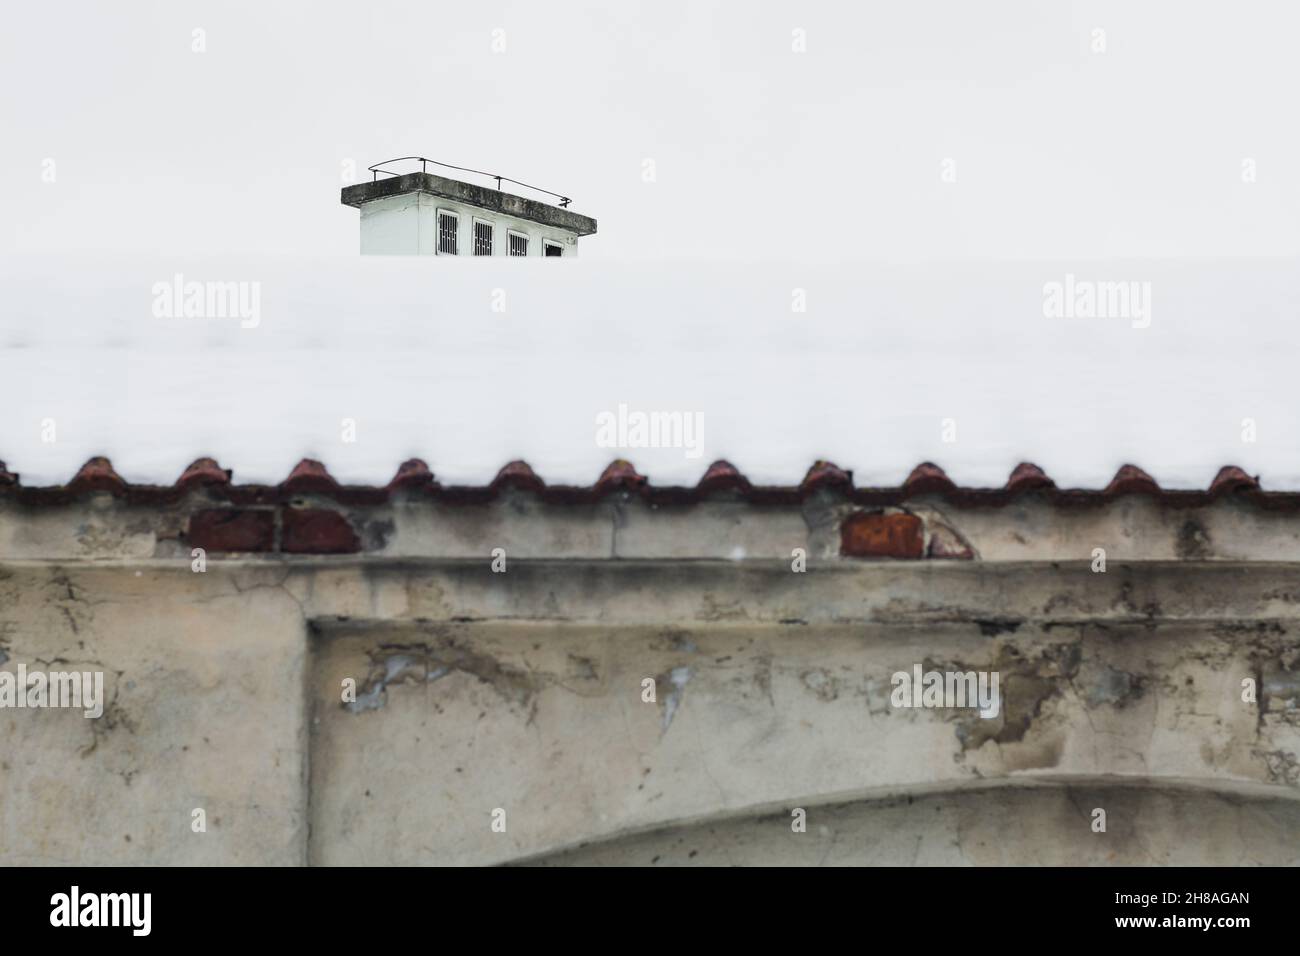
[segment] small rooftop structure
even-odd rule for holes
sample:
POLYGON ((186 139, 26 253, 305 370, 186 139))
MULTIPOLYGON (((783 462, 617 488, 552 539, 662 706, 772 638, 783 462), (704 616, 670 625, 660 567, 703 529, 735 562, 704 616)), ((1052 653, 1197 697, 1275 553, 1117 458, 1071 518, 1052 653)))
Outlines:
POLYGON ((569 197, 501 176, 437 162, 423 157, 403 157, 371 166, 372 181, 342 188, 341 203, 360 209, 360 250, 362 254, 394 255, 499 255, 561 257, 577 255, 577 238, 596 233, 596 220, 569 210, 569 197), (429 165, 495 179, 496 188, 469 183, 428 172, 429 165), (503 182, 553 198, 555 203, 533 199, 500 190, 503 182), (420 170, 403 172, 386 167, 419 162, 420 170))

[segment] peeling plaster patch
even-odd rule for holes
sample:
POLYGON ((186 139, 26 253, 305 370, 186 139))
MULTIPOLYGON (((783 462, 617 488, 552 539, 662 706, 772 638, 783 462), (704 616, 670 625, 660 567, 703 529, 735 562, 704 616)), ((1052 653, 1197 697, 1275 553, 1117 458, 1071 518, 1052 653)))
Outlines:
POLYGON ((1190 560, 1207 558, 1212 554, 1211 542, 1208 534, 1201 523, 1194 519, 1187 519, 1179 530, 1176 545, 1176 552, 1180 558, 1190 560))
POLYGON ((1300 671, 1283 670, 1263 671, 1261 686, 1261 709, 1266 712, 1286 712, 1300 709, 1300 671))
POLYGON ((667 681, 672 688, 665 697, 661 736, 667 731, 681 702, 685 687, 693 676, 692 668, 685 666, 681 666, 672 669, 667 676, 667 681))
POLYGON ((1032 740, 1028 739, 1003 747, 1000 752, 1001 761, 1004 771, 1009 774, 1021 771, 1057 767, 1060 763, 1064 754, 1065 742, 1065 734, 1055 730, 1051 732, 1036 735, 1032 740))
POLYGON ((1067 592, 1060 592, 1052 595, 1044 605, 1042 614, 1047 617, 1060 616, 1078 616, 1083 606, 1076 596, 1067 592))
POLYGON ((674 652, 696 653, 699 649, 687 631, 671 628, 661 631, 652 645, 655 649, 666 650, 674 652))
POLYGON ((1089 707, 1096 707, 1106 703, 1121 708, 1131 700, 1142 697, 1144 690, 1144 680, 1125 671, 1107 667, 1102 672, 1097 681, 1089 687, 1086 700, 1089 707))
POLYGON ((91 522, 83 523, 76 528, 75 535, 78 545, 84 553, 90 555, 111 554, 122 549, 126 531, 120 527, 116 527, 106 521, 101 521, 96 514, 91 522))
POLYGON ((801 679, 805 687, 824 702, 829 702, 838 698, 838 681, 824 670, 818 668, 803 672, 801 679))
POLYGON ((717 596, 712 593, 704 593, 702 600, 703 606, 700 610, 698 615, 700 619, 709 622, 716 622, 743 620, 748 616, 740 599, 719 600, 717 596))
POLYGON ((1300 761, 1294 753, 1282 750, 1268 751, 1255 750, 1255 754, 1264 760, 1270 780, 1277 783, 1284 783, 1290 786, 1300 786, 1300 761))
POLYGON ((356 527, 360 529, 360 535, 363 550, 370 552, 382 551, 386 548, 395 531, 395 521, 389 517, 367 520, 361 515, 350 515, 356 527))
POLYGON ((371 653, 372 666, 364 688, 357 696, 357 700, 343 705, 351 714, 382 708, 387 700, 387 688, 404 683, 431 683, 455 671, 467 674, 490 686, 509 702, 526 704, 539 689, 539 681, 530 674, 501 664, 496 658, 458 646, 452 638, 446 638, 438 645, 383 646, 371 653))
POLYGON ((1138 606, 1134 599, 1134 586, 1131 576, 1133 572, 1132 568, 1123 565, 1119 571, 1127 577, 1121 584, 1120 593, 1115 603, 1115 607, 1133 616, 1138 616, 1154 619, 1163 617, 1164 613, 1158 601, 1150 600, 1138 606))
POLYGON ((574 677, 579 680, 598 680, 599 676, 595 660, 589 657, 569 652, 566 657, 574 669, 574 677))
POLYGON ((868 713, 874 716, 889 716, 894 710, 890 701, 890 695, 893 689, 891 684, 887 681, 880 679, 867 677, 863 687, 856 692, 865 699, 868 713))
POLYGON ((542 679, 522 670, 504 664, 489 654, 477 652, 459 646, 449 639, 444 646, 431 648, 428 652, 429 663, 447 671, 458 671, 469 675, 488 685, 506 700, 513 703, 526 704, 541 688, 542 679))
POLYGON ((949 526, 941 523, 933 523, 930 528, 929 544, 926 552, 931 558, 969 560, 976 559, 978 556, 973 548, 962 536, 949 526))
MULTIPOLYGON (((1078 673, 1082 655, 1080 641, 1036 648, 1035 656, 1027 657, 1014 645, 1003 646, 991 664, 974 665, 952 662, 925 662, 928 669, 966 671, 992 670, 1000 673, 1002 710, 996 718, 964 717, 959 720, 955 732, 963 752, 977 750, 990 739, 1000 744, 1024 742, 1030 729, 1041 715, 1045 704, 1058 697, 1078 673)), ((1059 759, 1060 749, 1048 746, 1047 751, 1059 759)))
POLYGON ((408 654, 393 654, 382 662, 382 672, 377 678, 373 676, 367 680, 366 689, 358 695, 356 701, 344 703, 347 710, 354 713, 380 709, 386 701, 386 689, 389 684, 405 679, 410 671, 423 667, 423 661, 408 654))
POLYGON ((382 707, 384 702, 384 685, 380 684, 358 695, 355 701, 345 702, 344 706, 350 713, 359 713, 378 709, 382 707))

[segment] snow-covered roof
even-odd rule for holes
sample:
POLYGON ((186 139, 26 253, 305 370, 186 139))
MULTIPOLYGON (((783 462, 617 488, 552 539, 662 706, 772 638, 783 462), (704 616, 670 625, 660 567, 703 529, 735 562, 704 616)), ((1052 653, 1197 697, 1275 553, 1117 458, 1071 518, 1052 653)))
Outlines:
POLYGON ((330 259, 10 258, 0 267, 5 295, 0 322, 0 457, 26 486, 66 484, 91 457, 106 455, 126 482, 170 485, 196 458, 214 458, 240 482, 280 484, 302 459, 318 460, 341 483, 386 486, 403 460, 422 459, 442 484, 488 485, 506 462, 524 459, 546 484, 591 486, 614 458, 629 459, 653 485, 695 486, 715 460, 727 460, 756 485, 798 486, 814 461, 831 460, 860 486, 898 487, 920 462, 934 462, 959 486, 1000 488, 1020 462, 1035 462, 1061 487, 1105 488, 1123 464, 1137 464, 1164 488, 1207 489, 1222 466, 1235 464, 1273 490, 1300 488, 1300 416, 1293 351, 1300 273, 1292 260, 894 265, 870 263, 625 263, 596 260, 385 258, 330 259), (692 448, 613 447, 599 439, 599 422, 640 412, 694 416, 700 431, 692 448), (1128 283, 1146 305, 1120 316, 1065 317, 1058 291, 1109 282, 1128 283), (244 283, 246 311, 223 318, 185 315, 184 289, 191 282, 244 283))

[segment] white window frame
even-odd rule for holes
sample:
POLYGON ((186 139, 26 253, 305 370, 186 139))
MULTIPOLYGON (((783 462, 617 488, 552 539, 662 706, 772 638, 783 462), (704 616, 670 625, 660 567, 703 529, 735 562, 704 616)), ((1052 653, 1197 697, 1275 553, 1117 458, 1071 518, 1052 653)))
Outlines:
POLYGON ((459 250, 461 245, 459 234, 460 213, 452 209, 436 208, 435 229, 435 255, 460 255, 459 250), (442 252, 441 247, 441 219, 444 215, 453 217, 456 222, 456 253, 442 252))
POLYGON ((560 249, 560 257, 564 257, 564 245, 560 242, 550 239, 543 238, 542 243, 542 257, 546 257, 546 248, 552 246, 560 249))
POLYGON ((471 235, 471 245, 470 256, 476 256, 480 255, 477 251, 477 225, 481 223, 488 226, 491 231, 491 248, 487 255, 491 256, 496 254, 495 233, 495 222, 475 216, 471 218, 474 225, 471 235))
POLYGON ((528 256, 528 248, 531 243, 531 238, 527 233, 512 229, 507 230, 508 235, 506 253, 508 255, 513 255, 510 249, 510 238, 515 237, 523 239, 525 243, 525 248, 524 257, 528 256))

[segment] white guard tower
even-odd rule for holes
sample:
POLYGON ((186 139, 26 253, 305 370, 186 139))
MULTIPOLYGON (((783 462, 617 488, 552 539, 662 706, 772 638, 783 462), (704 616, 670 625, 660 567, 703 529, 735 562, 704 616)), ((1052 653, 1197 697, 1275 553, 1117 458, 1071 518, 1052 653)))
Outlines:
POLYGON ((360 253, 367 255, 490 255, 572 257, 577 255, 577 239, 596 233, 596 220, 569 210, 570 198, 503 177, 441 163, 421 157, 404 157, 371 166, 374 181, 342 188, 341 203, 360 209, 360 253), (496 189, 428 173, 428 165, 484 176, 496 180, 496 189), (554 198, 553 204, 501 191, 503 181, 554 198), (420 171, 402 172, 384 167, 419 162, 420 171))

